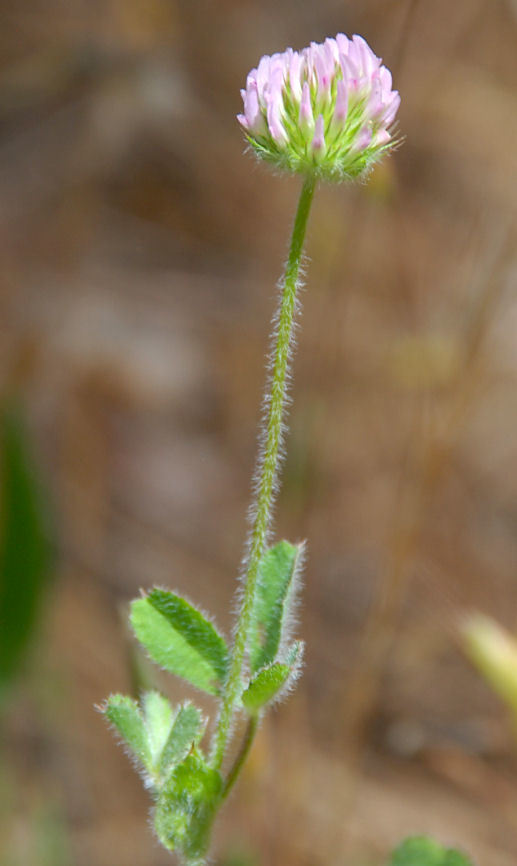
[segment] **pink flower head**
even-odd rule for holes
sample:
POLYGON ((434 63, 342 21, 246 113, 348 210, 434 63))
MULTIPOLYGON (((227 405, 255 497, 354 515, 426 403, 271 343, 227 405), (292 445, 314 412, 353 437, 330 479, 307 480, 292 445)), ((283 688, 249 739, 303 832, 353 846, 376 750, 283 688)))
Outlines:
POLYGON ((394 145, 392 128, 400 102, 398 91, 392 89, 391 74, 361 36, 354 35, 351 40, 342 33, 334 38, 327 38, 323 44, 313 44, 299 52, 289 48, 282 53, 262 57, 256 69, 250 71, 243 94, 243 112, 237 118, 250 144, 259 157, 293 172, 312 173, 334 181, 361 176, 394 145))

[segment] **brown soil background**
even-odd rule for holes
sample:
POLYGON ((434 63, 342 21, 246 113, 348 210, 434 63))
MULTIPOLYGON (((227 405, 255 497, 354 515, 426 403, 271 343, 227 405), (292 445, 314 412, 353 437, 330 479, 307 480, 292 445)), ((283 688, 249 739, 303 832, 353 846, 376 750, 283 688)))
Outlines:
MULTIPOLYGON (((19 392, 28 412, 36 453, 54 499, 60 551, 58 573, 35 647, 12 697, 7 722, 0 861, 11 866, 160 866, 171 861, 152 839, 141 783, 93 707, 111 691, 131 689, 132 646, 123 623, 125 604, 144 586, 168 584, 212 612, 227 632, 245 525, 268 328, 297 194, 298 180, 275 177, 246 156, 236 121, 240 86, 260 55, 343 32, 363 34, 391 68, 403 99, 399 119, 405 143, 365 186, 319 189, 310 227, 308 278, 297 354, 285 478, 277 510, 277 536, 309 541, 300 631, 307 644, 305 673, 295 694, 265 722, 248 769, 218 828, 215 850, 221 864, 237 853, 263 866, 376 866, 401 836, 424 831, 470 850, 479 866, 513 866, 517 861, 517 781, 514 740, 508 716, 462 655, 456 625, 467 610, 480 609, 512 628, 517 620, 517 385, 515 221, 517 182, 517 8, 514 0, 211 0, 32 0, 2 6, 0 109, 0 289, 2 386, 19 392), (42 852, 50 833, 59 855, 42 852)), ((174 699, 188 693, 180 684, 158 679, 174 699)))

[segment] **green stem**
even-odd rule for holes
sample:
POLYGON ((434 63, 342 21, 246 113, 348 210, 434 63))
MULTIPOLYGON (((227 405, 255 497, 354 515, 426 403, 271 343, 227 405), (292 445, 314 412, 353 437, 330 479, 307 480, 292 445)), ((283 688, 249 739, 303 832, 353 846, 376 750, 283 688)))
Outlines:
POLYGON ((264 552, 270 527, 282 436, 284 412, 287 393, 287 374, 296 308, 296 301, 303 247, 309 213, 316 182, 314 176, 307 176, 302 187, 294 224, 287 263, 283 280, 279 312, 276 318, 275 339, 272 354, 272 372, 269 391, 266 395, 265 404, 267 411, 263 451, 258 462, 256 493, 253 524, 250 536, 244 583, 244 594, 237 627, 230 670, 226 684, 212 751, 212 766, 217 769, 221 767, 230 736, 233 717, 241 685, 241 677, 260 562, 264 552))
POLYGON ((256 733, 258 728, 259 716, 254 715, 249 718, 243 741, 233 765, 230 770, 226 779, 222 794, 223 801, 227 797, 236 781, 247 758, 253 742, 256 733))

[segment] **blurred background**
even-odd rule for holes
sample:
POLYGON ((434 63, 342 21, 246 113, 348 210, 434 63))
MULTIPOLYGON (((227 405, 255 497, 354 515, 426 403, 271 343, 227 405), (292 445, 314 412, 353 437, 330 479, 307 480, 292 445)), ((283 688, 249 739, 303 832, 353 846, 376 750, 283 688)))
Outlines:
POLYGON ((5 866, 164 866, 172 860, 155 842, 146 818, 148 796, 94 707, 111 691, 134 691, 152 681, 178 700, 188 693, 179 683, 164 680, 140 658, 124 624, 128 602, 143 587, 166 584, 212 612, 227 631, 243 541, 269 324, 300 182, 274 176, 244 153, 235 114, 240 110, 239 88, 261 55, 344 32, 362 34, 391 69, 403 99, 398 121, 406 142, 363 186, 319 189, 310 223, 308 278, 296 365, 285 477, 277 511, 277 535, 310 542, 300 632, 307 642, 306 668, 297 692, 265 722, 248 768, 217 830, 216 861, 227 866, 380 866, 392 844, 409 833, 430 832, 471 852, 482 866, 513 866, 517 858, 517 770, 512 717, 465 657, 458 627, 471 610, 480 610, 511 630, 517 623, 517 317, 516 276, 517 4, 512 0, 93 0, 24 0, 2 6, 0 103, 1 529, 0 564, 0 863, 5 866))

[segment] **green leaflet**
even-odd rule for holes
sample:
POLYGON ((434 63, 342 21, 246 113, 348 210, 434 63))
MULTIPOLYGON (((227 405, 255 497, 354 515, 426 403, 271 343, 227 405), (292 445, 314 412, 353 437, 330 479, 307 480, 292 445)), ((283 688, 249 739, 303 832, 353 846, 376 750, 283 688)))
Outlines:
POLYGON ((153 589, 148 595, 133 602, 131 606, 131 623, 137 638, 145 647, 150 657, 168 671, 185 679, 195 686, 211 694, 216 695, 225 679, 228 666, 228 650, 225 642, 211 623, 195 608, 179 596, 160 589, 153 589))
POLYGON ((0 694, 18 669, 33 632, 50 572, 52 558, 47 529, 48 506, 42 496, 42 491, 37 478, 26 439, 25 425, 21 413, 14 408, 2 407, 0 411, 0 656, 0 694))
POLYGON ((148 736, 142 713, 136 701, 129 697, 118 694, 112 694, 107 701, 103 712, 111 724, 115 727, 121 738, 145 767, 149 767, 151 760, 151 751, 149 745, 148 736))
POLYGON ((158 767, 159 773, 163 776, 174 765, 184 760, 194 744, 198 743, 203 732, 204 726, 201 714, 197 707, 187 702, 177 713, 162 751, 158 767))
POLYGON ((251 681, 247 689, 243 692, 241 697, 243 705, 251 714, 255 713, 274 698, 287 682, 291 669, 288 665, 279 663, 273 663, 273 664, 261 670, 251 681))
POLYGON ((262 668, 251 680, 241 696, 242 703, 246 710, 251 714, 258 712, 262 707, 276 698, 286 685, 289 679, 299 668, 303 652, 303 642, 296 641, 288 648, 283 662, 275 662, 262 668))
POLYGON ((394 852, 390 861, 390 866, 472 866, 471 860, 465 855, 453 849, 447 849, 433 840, 426 837, 414 837, 404 841, 394 852))
POLYGON ((302 550, 302 545, 295 546, 286 541, 281 541, 265 553, 261 561, 253 607, 251 624, 249 634, 249 652, 251 669, 254 674, 265 666, 275 661, 289 614, 290 603, 293 596, 296 574, 299 569, 302 550))
POLYGON ((222 780, 220 774, 208 766, 204 758, 197 750, 193 750, 184 761, 175 768, 159 796, 154 815, 155 830, 162 844, 170 850, 178 851, 188 862, 195 862, 203 856, 208 846, 210 829, 218 805, 222 787, 222 780))
POLYGON ((164 747, 174 722, 174 712, 169 701, 156 690, 145 692, 142 698, 142 705, 148 742, 149 743, 150 761, 148 769, 153 772, 159 763, 164 747))

